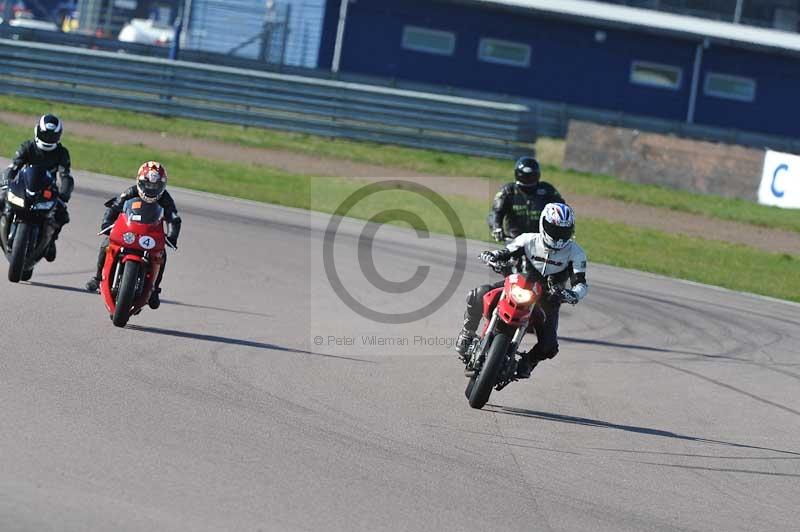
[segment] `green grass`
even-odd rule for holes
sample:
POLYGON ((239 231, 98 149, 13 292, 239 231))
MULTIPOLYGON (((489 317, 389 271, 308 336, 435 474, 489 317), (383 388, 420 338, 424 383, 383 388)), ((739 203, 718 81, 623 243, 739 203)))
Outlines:
MULTIPOLYGON (((640 270, 693 281, 800 302, 800 286, 797 282, 797 273, 800 268, 800 257, 783 254, 771 254, 740 245, 676 235, 588 218, 578 220, 577 238, 592 262, 640 270), (756 277, 746 272, 759 272, 756 277)), ((367 219, 387 209, 396 209, 398 205, 419 215, 428 230, 439 233, 453 234, 450 224, 431 202, 417 195, 404 191, 381 192, 366 199, 350 212, 350 216, 367 219)), ((311 208, 325 212, 332 212, 357 187, 351 182, 342 182, 326 178, 314 178, 311 183, 311 208)), ((460 217, 467 238, 486 240, 485 221, 474 213, 482 212, 483 202, 460 196, 450 196, 445 199, 460 217)))
MULTIPOLYGON (((800 258, 787 255, 769 254, 743 246, 674 235, 591 219, 580 219, 578 227, 578 240, 587 251, 591 261, 657 273, 800 302, 800 283, 796 282, 800 258), (746 272, 758 272, 757 277, 746 272)), ((260 166, 197 159, 188 155, 170 152, 158 152, 138 146, 115 146, 78 139, 71 139, 70 146, 74 159, 80 161, 81 169, 129 178, 142 161, 156 158, 169 168, 171 185, 288 206, 333 213, 345 198, 364 185, 351 180, 300 176, 260 166)), ((453 234, 450 224, 429 200, 409 191, 395 190, 376 193, 355 206, 348 215, 364 219, 399 206, 417 214, 431 232, 453 234)), ((486 207, 483 201, 461 196, 445 198, 463 223, 463 236, 475 239, 486 239, 486 229, 484 219, 474 213, 483 213, 486 207)), ((0 148, 5 154, 17 146, 18 129, 0 124, 0 148)))
MULTIPOLYGON (((55 112, 68 121, 73 120, 97 123, 177 136, 201 138, 260 148, 285 150, 320 157, 344 159, 364 163, 407 169, 431 175, 467 177, 471 176, 507 181, 512 172, 509 161, 376 144, 265 130, 193 120, 165 118, 145 114, 58 103, 49 103, 42 100, 0 95, 0 109, 35 115, 47 111, 55 112)), ((556 185, 566 197, 576 194, 609 198, 761 226, 800 232, 800 214, 796 211, 764 206, 751 202, 693 193, 658 186, 629 183, 612 177, 561 170, 560 165, 563 158, 563 142, 543 138, 538 145, 545 164, 544 178, 556 185)), ((73 158, 79 166, 86 167, 85 160, 76 153, 73 158)), ((73 136, 66 143, 71 147, 77 143, 73 136)), ((27 129, 19 129, 21 135, 27 135, 27 129)))

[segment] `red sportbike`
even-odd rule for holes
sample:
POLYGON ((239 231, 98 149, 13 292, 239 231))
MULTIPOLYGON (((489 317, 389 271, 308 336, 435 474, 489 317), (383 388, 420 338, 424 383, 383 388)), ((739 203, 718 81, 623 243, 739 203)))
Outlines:
POLYGON ((110 243, 108 247, 100 285, 101 294, 115 326, 124 327, 132 315, 137 315, 147 303, 165 259, 165 247, 167 243, 164 230, 164 211, 158 204, 144 202, 137 198, 126 201, 123 207, 123 211, 112 226, 100 233, 110 232, 109 237, 110 243))
POLYGON ((515 375, 517 367, 516 354, 526 332, 533 330, 532 324, 534 319, 546 319, 543 313, 536 305, 545 292, 541 283, 532 277, 517 273, 513 273, 511 263, 486 262, 492 269, 505 276, 504 285, 485 294, 483 300, 483 317, 486 325, 480 335, 473 340, 466 353, 467 358, 466 373, 470 378, 465 393, 471 407, 480 409, 487 403, 493 388, 500 390, 516 379, 515 375))

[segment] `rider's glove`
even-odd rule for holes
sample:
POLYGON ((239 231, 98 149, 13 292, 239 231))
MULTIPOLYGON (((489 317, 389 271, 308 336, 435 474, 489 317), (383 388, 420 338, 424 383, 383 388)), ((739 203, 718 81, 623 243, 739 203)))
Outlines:
POLYGON ((504 231, 502 227, 498 227, 493 229, 492 229, 491 233, 493 238, 498 242, 502 242, 504 239, 504 231))
POLYGON ((577 295, 574 291, 566 289, 562 289, 559 294, 559 301, 562 303, 566 303, 572 305, 578 304, 579 299, 577 295))
POLYGON ((504 248, 499 250, 495 250, 485 251, 481 253, 480 258, 483 262, 488 263, 495 263, 506 260, 510 257, 510 252, 504 248))

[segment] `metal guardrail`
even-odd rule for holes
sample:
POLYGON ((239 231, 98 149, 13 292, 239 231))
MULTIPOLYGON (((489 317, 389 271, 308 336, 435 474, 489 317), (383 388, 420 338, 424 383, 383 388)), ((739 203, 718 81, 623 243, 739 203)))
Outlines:
POLYGON ((535 139, 529 124, 530 110, 526 105, 502 103, 302 76, 253 71, 187 62, 0 39, 0 91, 67 102, 145 112, 167 116, 202 119, 248 126, 403 145, 422 148, 497 157, 512 157, 530 148, 535 139))
POLYGON ((800 139, 667 120, 491 93, 352 74, 333 75, 327 71, 290 67, 192 50, 181 50, 181 57, 191 62, 175 62, 143 56, 167 54, 163 48, 67 34, 30 30, 35 43, 0 39, 0 90, 23 95, 42 96, 42 88, 56 87, 45 95, 55 100, 137 110, 166 115, 214 120, 245 125, 344 137, 480 155, 507 157, 531 150, 530 144, 539 136, 564 138, 572 119, 703 140, 800 153, 800 139), (143 71, 161 81, 141 87, 143 71), (53 44, 68 36, 74 48, 53 44), (115 51, 104 54, 84 47, 115 51), (134 82, 121 84, 121 80, 132 78, 134 82), (462 102, 447 106, 445 102, 462 102))

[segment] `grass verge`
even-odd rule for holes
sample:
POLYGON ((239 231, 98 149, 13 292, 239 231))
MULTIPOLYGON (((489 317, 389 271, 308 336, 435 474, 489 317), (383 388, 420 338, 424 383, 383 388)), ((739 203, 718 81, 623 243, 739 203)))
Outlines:
MULTIPOLYGON (((53 103, 35 99, 0 95, 0 109, 34 115, 47 111, 55 112, 65 119, 89 122, 177 136, 201 138, 266 149, 277 149, 329 158, 335 158, 412 170, 431 175, 487 178, 506 182, 511 174, 509 161, 376 144, 242 127, 195 120, 165 118, 151 115, 69 104, 53 103)), ((795 211, 759 205, 753 202, 692 193, 659 186, 630 183, 611 177, 562 170, 559 166, 564 148, 556 141, 543 139, 537 146, 545 157, 545 179, 555 184, 567 198, 575 194, 609 198, 761 226, 800 232, 800 215, 795 211)), ((84 168, 84 161, 76 155, 74 159, 84 168)), ((68 141, 71 147, 75 141, 73 137, 68 141)), ((20 129, 23 135, 27 135, 27 130, 20 129)))
MULTIPOLYGON (((800 302, 800 286, 796 281, 800 258, 789 255, 769 254, 743 246, 680 236, 591 219, 580 219, 576 236, 588 254, 591 261, 641 270, 800 302), (758 272, 757 278, 745 272, 758 272)), ((350 180, 294 175, 266 167, 198 159, 174 152, 158 152, 138 146, 121 147, 72 138, 69 145, 75 160, 81 161, 81 169, 129 178, 142 161, 155 158, 163 162, 170 170, 170 183, 178 186, 265 202, 333 213, 344 199, 363 185, 350 180)), ((453 234, 449 222, 429 200, 408 191, 392 190, 373 195, 356 205, 348 215, 368 220, 380 212, 400 206, 417 214, 431 232, 453 234)), ((446 198, 463 224, 463 237, 485 239, 485 221, 474 213, 486 210, 484 203, 476 199, 455 196, 446 198)), ((0 124, 0 148, 5 153, 16 148, 16 129, 0 124)))

